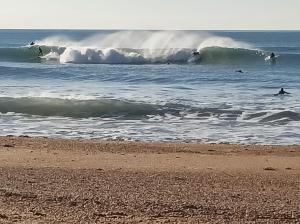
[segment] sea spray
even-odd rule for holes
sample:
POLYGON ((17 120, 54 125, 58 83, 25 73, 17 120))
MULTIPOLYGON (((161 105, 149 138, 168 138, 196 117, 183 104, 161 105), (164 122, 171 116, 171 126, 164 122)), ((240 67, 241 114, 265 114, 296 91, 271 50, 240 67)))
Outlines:
MULTIPOLYGON (((238 41, 225 37, 216 37, 206 32, 198 33, 197 34, 190 31, 120 31, 107 34, 94 35, 79 41, 74 40, 66 37, 60 36, 49 37, 37 42, 37 45, 45 47, 47 49, 51 48, 51 56, 53 56, 53 51, 57 52, 59 49, 64 52, 58 52, 57 59, 60 63, 88 63, 111 64, 123 64, 162 63, 187 63, 192 61, 197 62, 202 62, 199 60, 191 60, 193 57, 192 52, 197 50, 201 53, 203 49, 211 47, 216 47, 232 49, 252 49, 249 44, 238 41)), ((46 56, 45 58, 51 58, 46 56)), ((205 61, 209 63, 206 59, 205 61)))

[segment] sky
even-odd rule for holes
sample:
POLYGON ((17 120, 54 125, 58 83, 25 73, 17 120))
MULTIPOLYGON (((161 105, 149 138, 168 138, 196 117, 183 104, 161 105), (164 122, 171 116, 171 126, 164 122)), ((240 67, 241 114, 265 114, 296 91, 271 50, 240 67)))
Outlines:
POLYGON ((16 28, 59 29, 146 29, 179 30, 276 30, 285 29, 287 30, 300 29, 300 0, 0 0, 0 28, 16 28))

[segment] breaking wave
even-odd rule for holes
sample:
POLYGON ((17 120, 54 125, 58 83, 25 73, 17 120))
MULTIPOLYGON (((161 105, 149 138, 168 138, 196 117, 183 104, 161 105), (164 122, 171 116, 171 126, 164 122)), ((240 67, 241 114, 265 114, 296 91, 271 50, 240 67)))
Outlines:
POLYGON ((300 114, 290 111, 283 111, 281 112, 275 113, 266 117, 261 120, 261 122, 270 122, 279 121, 284 119, 284 121, 300 121, 300 114))
POLYGON ((242 119, 242 120, 247 121, 256 121, 262 123, 266 123, 271 124, 273 123, 284 124, 288 123, 292 121, 300 121, 300 113, 295 112, 286 110, 287 111, 267 111, 269 112, 263 111, 251 114, 243 114, 242 119))
POLYGON ((109 48, 103 49, 84 47, 74 47, 40 46, 43 50, 44 56, 40 57, 38 55, 38 46, 28 48, 24 47, 20 48, 0 48, 0 60, 5 61, 28 62, 38 63, 50 61, 65 64, 65 63, 84 64, 159 64, 170 63, 183 64, 187 63, 206 64, 229 64, 252 63, 264 62, 264 53, 256 50, 215 47, 207 47, 200 50, 198 55, 194 55, 195 49, 179 49, 175 48, 171 49, 158 49, 154 50, 146 49, 131 49, 109 48))
POLYGON ((227 37, 219 37, 213 36, 207 33, 196 34, 191 32, 167 31, 120 31, 109 34, 103 34, 90 37, 80 41, 61 36, 50 37, 43 40, 37 40, 33 46, 25 46, 17 48, 0 48, 0 60, 8 61, 35 62, 45 62, 50 61, 60 63, 91 64, 141 64, 164 63, 189 63, 222 64, 248 63, 255 62, 264 62, 264 52, 255 49, 247 43, 239 42, 227 37), (38 58, 39 46, 43 51, 44 56, 38 58))
POLYGON ((83 118, 97 117, 108 118, 114 117, 124 119, 133 119, 150 118, 154 116, 174 116, 180 119, 189 118, 207 119, 213 117, 217 119, 232 121, 236 121, 241 119, 246 122, 252 120, 256 122, 270 122, 283 121, 287 122, 300 120, 300 114, 295 112, 289 111, 260 112, 253 114, 244 115, 244 111, 233 109, 230 107, 222 105, 220 107, 208 108, 193 107, 188 105, 168 103, 164 105, 113 99, 107 99, 103 98, 99 99, 84 100, 56 98, 34 97, 13 98, 11 97, 0 97, 0 113, 4 114, 8 113, 12 113, 52 117, 53 116, 60 117, 83 118))
POLYGON ((207 117, 214 116, 218 117, 222 116, 226 119, 236 119, 242 112, 237 110, 233 110, 221 108, 196 108, 180 104, 171 104, 171 103, 162 105, 139 102, 111 99, 76 100, 76 99, 47 98, 41 97, 25 97, 21 98, 1 97, 0 100, 0 113, 4 114, 7 113, 13 113, 43 116, 53 116, 79 118, 102 117, 134 118, 140 118, 150 116, 164 116, 171 115, 181 117, 192 114, 198 117, 207 117))
MULTIPOLYGON (((159 31, 155 32, 145 31, 120 31, 116 33, 96 35, 80 41, 61 36, 50 37, 43 40, 37 40, 33 46, 25 46, 17 48, 0 48, 0 60, 8 61, 29 62, 37 63, 51 61, 55 63, 94 64, 133 64, 174 63, 217 64, 240 64, 263 63, 269 63, 264 59, 271 53, 259 50, 246 43, 240 42, 227 37, 221 37, 213 36, 207 33, 196 34, 190 32, 168 31, 159 31), (38 57, 40 46, 43 51, 44 56, 38 57)), ((278 60, 285 63, 290 61, 294 62, 299 61, 300 55, 284 53, 280 55, 278 60)))
POLYGON ((2 97, 0 100, 0 113, 8 113, 10 112, 31 115, 48 116, 70 117, 77 118, 100 117, 116 117, 120 116, 129 117, 140 117, 145 116, 149 114, 160 114, 160 108, 154 105, 116 100, 103 99, 95 100, 73 100, 69 99, 49 98, 29 98, 31 97, 18 98, 2 97))

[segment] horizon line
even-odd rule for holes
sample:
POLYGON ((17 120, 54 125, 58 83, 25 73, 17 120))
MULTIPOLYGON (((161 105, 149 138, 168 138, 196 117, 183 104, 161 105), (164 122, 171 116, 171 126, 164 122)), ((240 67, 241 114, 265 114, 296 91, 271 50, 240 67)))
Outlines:
POLYGON ((0 30, 74 30, 93 31, 300 31, 300 29, 150 29, 132 28, 120 28, 122 29, 114 28, 102 28, 104 29, 98 28, 1 28, 0 26, 0 30))

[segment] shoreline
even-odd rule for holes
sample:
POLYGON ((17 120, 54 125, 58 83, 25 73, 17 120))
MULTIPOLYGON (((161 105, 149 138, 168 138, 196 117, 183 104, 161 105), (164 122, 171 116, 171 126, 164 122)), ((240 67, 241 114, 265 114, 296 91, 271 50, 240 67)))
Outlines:
POLYGON ((90 143, 116 143, 137 144, 153 146, 165 145, 182 146, 184 145, 190 147, 195 148, 195 146, 206 147, 222 146, 217 148, 219 149, 237 148, 239 147, 244 148, 256 149, 254 148, 265 149, 275 149, 277 150, 281 148, 287 149, 288 148, 296 148, 300 147, 300 144, 296 143, 297 144, 261 144, 241 143, 237 143, 223 142, 217 143, 185 141, 169 141, 135 140, 119 138, 113 139, 89 138, 71 138, 53 137, 41 136, 19 135, 7 135, 1 136, 0 134, 0 142, 6 142, 10 139, 14 141, 18 141, 22 139, 28 140, 39 141, 48 140, 54 142, 64 141, 65 142, 74 142, 81 143, 79 142, 90 143))
POLYGON ((236 223, 300 223, 299 189, 300 177, 300 145, 285 146, 259 145, 203 144, 147 142, 111 141, 81 139, 77 140, 11 136, 0 138, 0 223, 78 223, 83 221, 93 223, 236 223))

